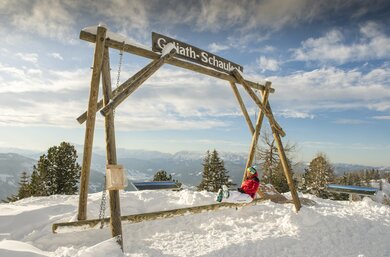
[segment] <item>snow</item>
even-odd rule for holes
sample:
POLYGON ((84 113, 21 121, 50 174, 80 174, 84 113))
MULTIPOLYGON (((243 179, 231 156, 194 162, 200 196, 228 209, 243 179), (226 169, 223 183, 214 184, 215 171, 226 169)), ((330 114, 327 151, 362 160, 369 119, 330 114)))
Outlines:
POLYGON ((168 54, 173 50, 171 49, 175 49, 175 45, 173 43, 169 43, 167 44, 166 44, 162 50, 162 56, 164 56, 168 54))
MULTIPOLYGON (((0 204, 0 256, 54 256, 59 257, 82 256, 92 257, 153 256, 262 256, 270 257, 285 256, 338 256, 373 257, 390 256, 390 207, 365 198, 361 202, 334 201, 321 199, 311 195, 303 196, 317 202, 315 206, 305 206, 296 214, 293 204, 278 204, 268 201, 262 202, 257 205, 234 209, 224 209, 216 211, 132 224, 123 223, 124 255, 120 250, 115 241, 111 236, 109 228, 78 231, 68 229, 68 233, 52 234, 51 227, 53 223, 77 220, 78 196, 55 195, 48 197, 34 197, 7 204, 0 204)), ((178 192, 172 191, 151 191, 121 192, 121 210, 124 215, 210 204, 214 203, 215 193, 193 191, 186 189, 178 192)), ((88 195, 88 219, 98 218, 101 192, 88 195)), ((384 188, 388 189, 390 184, 384 183, 384 188)))

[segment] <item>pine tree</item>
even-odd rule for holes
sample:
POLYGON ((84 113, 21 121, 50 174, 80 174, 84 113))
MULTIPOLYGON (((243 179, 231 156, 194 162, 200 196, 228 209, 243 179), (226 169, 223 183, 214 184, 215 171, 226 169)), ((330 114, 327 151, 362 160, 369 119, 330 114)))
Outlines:
POLYGON ((198 186, 198 190, 203 190, 210 191, 211 189, 212 188, 208 186, 211 184, 211 180, 210 159, 210 153, 211 152, 207 151, 202 163, 203 167, 202 181, 201 182, 198 186))
POLYGON ((48 172, 48 161, 46 157, 46 155, 42 155, 38 161, 37 165, 33 165, 33 172, 32 172, 30 185, 31 195, 36 196, 47 196, 48 194, 45 181, 47 172, 48 172))
POLYGON ((157 171, 153 178, 153 181, 172 181, 172 176, 170 173, 169 176, 165 170, 160 170, 158 171, 157 171))
POLYGON ((47 154, 41 156, 36 166, 33 167, 33 172, 31 178, 31 193, 35 196, 40 196, 58 194, 72 194, 76 193, 78 188, 77 186, 80 175, 81 168, 77 162, 77 153, 73 145, 63 142, 58 146, 49 147, 47 154))
POLYGON ((310 162, 309 167, 306 171, 304 175, 304 181, 305 187, 308 192, 322 198, 328 198, 332 195, 325 190, 325 186, 330 183, 334 181, 334 177, 335 177, 333 168, 329 162, 325 154, 320 153, 310 162))
POLYGON ((167 175, 169 174, 164 170, 160 170, 158 171, 157 171, 153 178, 153 181, 171 181, 175 182, 178 187, 181 187, 182 183, 177 180, 173 179, 171 174, 167 175))
POLYGON ((203 161, 203 174, 201 183, 198 186, 198 190, 206 190, 212 192, 216 192, 224 185, 230 186, 234 185, 229 179, 228 172, 224 166, 224 161, 220 159, 218 152, 215 150, 210 154, 209 150, 206 153, 206 155, 203 161))
POLYGON ((31 191, 29 179, 29 176, 28 176, 26 171, 23 171, 20 178, 18 194, 18 199, 21 199, 26 198, 31 196, 31 191))

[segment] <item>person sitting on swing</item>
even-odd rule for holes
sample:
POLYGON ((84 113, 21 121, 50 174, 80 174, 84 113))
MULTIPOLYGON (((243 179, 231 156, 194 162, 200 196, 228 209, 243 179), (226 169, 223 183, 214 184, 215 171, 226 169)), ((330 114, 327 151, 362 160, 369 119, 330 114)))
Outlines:
POLYGON ((256 168, 252 166, 247 169, 247 176, 245 180, 242 184, 240 188, 237 189, 237 191, 228 191, 227 185, 223 185, 221 190, 219 189, 216 201, 220 202, 241 203, 248 203, 252 201, 255 197, 260 184, 256 168))

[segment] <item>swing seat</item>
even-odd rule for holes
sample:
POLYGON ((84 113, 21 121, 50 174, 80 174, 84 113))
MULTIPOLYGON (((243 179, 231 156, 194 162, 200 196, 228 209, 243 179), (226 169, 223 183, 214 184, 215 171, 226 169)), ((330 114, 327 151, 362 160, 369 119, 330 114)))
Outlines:
POLYGON ((138 190, 136 191, 149 190, 179 190, 181 189, 179 185, 176 182, 172 181, 152 181, 150 182, 132 182, 133 186, 138 190))

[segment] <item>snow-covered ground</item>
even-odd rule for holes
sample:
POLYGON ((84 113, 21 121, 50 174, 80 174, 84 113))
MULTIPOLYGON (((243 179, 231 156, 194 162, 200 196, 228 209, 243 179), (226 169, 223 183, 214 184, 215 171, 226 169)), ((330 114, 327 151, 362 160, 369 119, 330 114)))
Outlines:
MULTIPOLYGON (((75 220, 77 214, 78 196, 58 196, 30 198, 8 204, 0 204, 0 257, 53 256, 59 257, 72 256, 110 257, 123 256, 256 256, 272 257, 281 256, 316 256, 371 257, 390 256, 390 207, 373 201, 367 198, 360 202, 338 202, 320 199, 310 195, 304 195, 318 203, 314 206, 303 206, 300 212, 295 214, 293 204, 278 204, 266 201, 254 206, 237 209, 227 209, 155 221, 150 221, 134 224, 123 224, 123 230, 125 254, 122 254, 110 234, 109 228, 54 234, 50 231, 53 223, 75 220)), ((121 214, 132 214, 214 203, 214 194, 206 192, 197 192, 186 189, 179 192, 163 191, 121 192, 121 214)), ((101 193, 89 194, 88 211, 88 218, 98 218, 101 193)))

